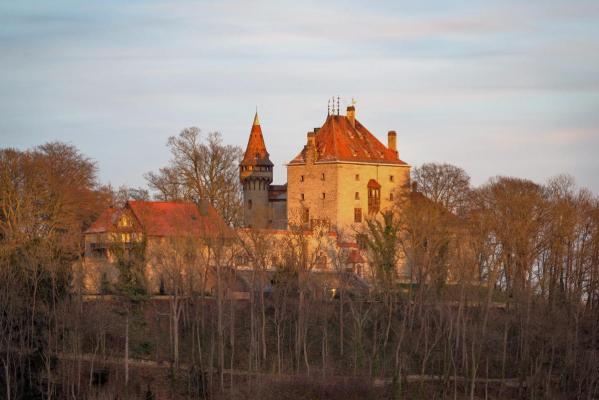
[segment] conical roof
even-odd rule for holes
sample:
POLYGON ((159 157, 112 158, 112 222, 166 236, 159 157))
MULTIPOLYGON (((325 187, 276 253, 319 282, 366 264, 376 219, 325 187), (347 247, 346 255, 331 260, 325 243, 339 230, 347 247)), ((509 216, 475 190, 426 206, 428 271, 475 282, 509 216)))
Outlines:
POLYGON ((257 112, 256 112, 252 126, 247 146, 241 165, 273 165, 269 158, 269 154, 266 149, 257 112))

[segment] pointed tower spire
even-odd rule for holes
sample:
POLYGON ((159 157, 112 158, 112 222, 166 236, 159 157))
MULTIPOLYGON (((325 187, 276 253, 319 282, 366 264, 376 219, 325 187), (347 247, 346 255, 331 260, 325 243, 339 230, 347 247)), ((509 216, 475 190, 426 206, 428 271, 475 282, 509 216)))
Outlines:
POLYGON ((259 118, 258 115, 257 108, 256 106, 255 118, 254 116, 253 126, 260 126, 259 118))
POLYGON ((267 151, 262 133, 258 114, 256 110, 246 150, 241 165, 272 165, 270 160, 268 151, 267 151))

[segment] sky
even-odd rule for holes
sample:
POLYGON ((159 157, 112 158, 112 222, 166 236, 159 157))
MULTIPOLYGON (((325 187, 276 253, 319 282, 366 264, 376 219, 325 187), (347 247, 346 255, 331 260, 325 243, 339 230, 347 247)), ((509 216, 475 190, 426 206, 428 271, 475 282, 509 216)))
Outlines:
POLYGON ((400 157, 414 167, 426 162, 447 162, 464 168, 477 186, 498 175, 522 177, 541 183, 558 174, 571 174, 579 184, 599 193, 599 1, 568 0, 410 1, 173 1, 56 1, 0 0, 0 147, 25 149, 54 140, 70 143, 98 163, 100 181, 114 185, 145 186, 144 174, 166 165, 170 157, 166 140, 186 127, 197 126, 205 133, 219 131, 225 143, 245 147, 257 106, 266 144, 275 166, 275 183, 286 182, 285 166, 304 146, 307 132, 325 122, 328 98, 340 95, 341 112, 355 98, 357 118, 385 144, 387 130, 397 130, 400 157))

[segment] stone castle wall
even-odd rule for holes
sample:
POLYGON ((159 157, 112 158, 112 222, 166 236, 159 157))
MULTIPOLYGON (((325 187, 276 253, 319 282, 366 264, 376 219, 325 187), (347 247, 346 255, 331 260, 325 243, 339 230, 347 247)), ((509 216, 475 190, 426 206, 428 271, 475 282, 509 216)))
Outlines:
POLYGON ((362 212, 362 222, 368 215, 368 190, 367 185, 370 179, 374 179, 381 185, 380 194, 380 210, 391 208, 398 197, 392 197, 392 193, 397 196, 397 191, 409 182, 410 167, 406 165, 376 164, 338 162, 331 163, 315 163, 288 165, 287 169, 288 181, 288 217, 290 225, 302 223, 302 209, 309 208, 310 219, 326 219, 331 223, 331 228, 339 231, 356 230, 361 224, 354 224, 354 213, 356 208, 360 208, 362 212), (356 191, 359 197, 356 200, 356 191))

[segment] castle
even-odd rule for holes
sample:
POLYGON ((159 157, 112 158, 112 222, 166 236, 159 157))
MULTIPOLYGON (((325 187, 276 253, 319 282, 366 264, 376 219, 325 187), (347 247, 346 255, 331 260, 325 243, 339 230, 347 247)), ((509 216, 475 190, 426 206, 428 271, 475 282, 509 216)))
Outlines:
POLYGON ((355 105, 350 105, 345 116, 329 112, 323 125, 307 133, 307 144, 287 165, 287 185, 273 185, 273 164, 269 158, 257 112, 254 119, 245 153, 240 165, 240 179, 243 187, 244 221, 246 227, 256 229, 287 229, 293 226, 311 227, 322 225, 340 234, 358 231, 365 219, 393 206, 396 193, 409 182, 410 166, 399 158, 397 147, 397 135, 395 131, 388 131, 386 147, 363 125, 357 120, 355 105))
MULTIPOLYGON (((394 206, 396 198, 409 181, 410 166, 399 158, 396 131, 388 131, 386 146, 357 120, 355 106, 351 105, 344 116, 329 111, 323 126, 307 133, 306 146, 286 165, 288 182, 284 185, 273 185, 273 164, 269 157, 257 112, 254 118, 244 156, 238 168, 243 192, 244 227, 235 230, 228 226, 213 207, 206 200, 196 204, 183 201, 158 202, 129 200, 122 208, 107 208, 85 233, 85 258, 78 274, 84 291, 88 293, 103 293, 102 287, 116 284, 119 273, 115 267, 119 253, 126 253, 144 243, 146 262, 144 273, 150 293, 170 291, 164 268, 164 253, 181 241, 190 242, 207 254, 213 254, 215 244, 225 249, 217 253, 228 254, 225 265, 217 266, 212 256, 207 258, 202 279, 205 291, 214 287, 214 272, 219 268, 235 272, 236 279, 241 279, 245 272, 255 268, 244 255, 248 242, 254 242, 258 234, 259 242, 266 243, 272 256, 261 266, 268 275, 274 273, 285 249, 291 247, 301 248, 304 267, 329 290, 339 287, 339 276, 351 276, 355 285, 359 286, 372 277, 367 251, 357 240, 367 218, 373 218, 394 206)), ((237 285, 236 293, 248 293, 251 289, 250 279, 237 285)), ((398 272, 403 276, 409 276, 402 262, 398 261, 398 272)))

